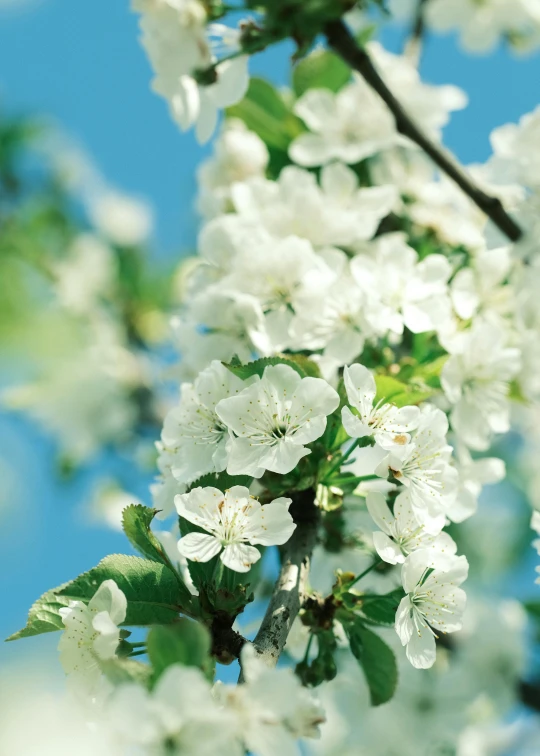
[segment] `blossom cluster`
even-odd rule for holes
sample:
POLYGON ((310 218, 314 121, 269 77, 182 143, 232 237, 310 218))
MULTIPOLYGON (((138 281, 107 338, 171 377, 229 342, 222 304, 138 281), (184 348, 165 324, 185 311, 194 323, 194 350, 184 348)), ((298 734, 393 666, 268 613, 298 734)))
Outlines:
MULTIPOLYGON (((179 394, 165 415, 157 448, 158 475, 151 488, 154 509, 132 504, 122 511, 122 528, 141 557, 114 555, 77 579, 44 595, 31 609, 28 626, 14 637, 61 629, 60 656, 73 688, 94 701, 96 725, 105 727, 120 753, 179 754, 297 753, 297 739, 316 737, 326 714, 307 687, 320 685, 330 712, 340 694, 331 687, 345 653, 359 661, 373 706, 393 697, 400 665, 433 670, 435 680, 454 649, 459 688, 480 651, 467 636, 465 583, 470 563, 448 530, 474 517, 484 486, 503 480, 506 465, 489 450, 512 427, 512 407, 540 401, 540 306, 537 298, 540 112, 492 133, 493 156, 470 174, 517 215, 526 233, 510 246, 479 209, 403 135, 389 109, 364 80, 328 51, 316 50, 297 69, 293 89, 283 93, 256 79, 249 88, 240 32, 212 25, 214 5, 196 0, 135 0, 145 47, 155 73, 154 86, 183 130, 195 125, 201 142, 213 134, 220 108, 229 108, 211 157, 200 168, 198 206, 203 218, 196 256, 181 271, 184 298, 170 325, 180 360, 174 374, 181 382, 179 394), (239 618, 258 588, 265 549, 281 549, 281 572, 253 647, 240 633, 239 618), (275 667, 287 633, 297 614, 305 647, 295 670, 275 667), (215 660, 229 663, 239 659, 243 677, 239 686, 212 684, 215 660), (318 81, 309 66, 322 60, 333 75, 318 81), (176 520, 170 532, 152 530, 153 517, 176 520), (271 653, 259 641, 267 623, 272 624, 271 653), (134 641, 127 627, 147 629, 145 641, 134 641), (464 641, 444 642, 465 625, 464 641), (277 111, 273 129, 265 123, 277 111), (134 661, 146 653, 150 664, 134 661)), ((375 41, 365 47, 377 70, 434 144, 454 111, 466 106, 466 95, 454 86, 427 86, 407 57, 390 54, 375 41)), ((85 248, 57 266, 58 292, 65 308, 92 310, 108 279, 94 238, 77 239, 85 248)), ((520 0, 524 18, 505 16, 505 2, 463 3, 459 5, 465 45, 529 31, 533 7, 520 0)), ((452 26, 454 4, 427 0, 427 23, 452 26)), ((511 646, 508 677, 515 688, 522 660, 511 646)), ((523 621, 510 612, 497 620, 521 634, 523 621)), ((116 393, 110 401, 128 427, 136 420, 123 417, 116 393)), ((108 410, 108 391, 97 386, 102 409, 108 410)), ((444 683, 437 683, 437 706, 444 702, 444 683)), ((111 409, 103 422, 123 425, 111 409)), ((480 737, 471 719, 468 740, 480 737)), ((334 754, 350 746, 338 738, 334 754)), ((111 215, 122 219, 122 202, 111 215)), ((469 680, 465 690, 479 693, 469 680)))
MULTIPOLYGON (((517 51, 528 51, 537 48, 540 43, 540 8, 534 0, 488 0, 481 2, 474 0, 427 0, 425 11, 427 25, 436 32, 458 31, 461 44, 466 51, 477 53, 485 53, 491 51, 501 40, 508 41, 517 51)), ((412 0, 391 0, 391 10, 398 18, 411 16, 416 10, 417 4, 412 0)))

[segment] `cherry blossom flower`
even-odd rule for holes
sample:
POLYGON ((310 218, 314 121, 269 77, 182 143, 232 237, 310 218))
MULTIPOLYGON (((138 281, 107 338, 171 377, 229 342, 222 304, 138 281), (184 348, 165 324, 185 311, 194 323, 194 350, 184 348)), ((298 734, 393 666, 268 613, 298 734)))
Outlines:
POLYGON ((290 668, 270 668, 258 657, 252 645, 246 643, 241 654, 241 662, 245 683, 237 686, 220 686, 216 691, 218 700, 222 701, 232 717, 236 719, 239 732, 249 752, 257 756, 274 756, 278 753, 292 756, 301 753, 298 738, 317 738, 319 734, 319 725, 325 721, 325 716, 322 708, 313 695, 303 686, 290 668))
POLYGON ((144 749, 143 753, 155 753, 188 754, 195 756, 211 756, 219 751, 236 756, 242 756, 244 750, 236 736, 234 724, 230 716, 214 699, 210 685, 199 669, 174 664, 162 674, 151 693, 138 683, 124 683, 117 687, 108 703, 108 712, 111 724, 123 745, 144 749))
POLYGON ((346 431, 353 438, 361 438, 373 435, 374 439, 382 448, 391 450, 398 446, 404 446, 410 442, 410 431, 417 427, 420 417, 420 412, 417 407, 409 406, 399 408, 392 404, 381 401, 375 404, 376 388, 375 379, 369 370, 360 364, 355 364, 344 369, 344 380, 349 402, 359 414, 354 414, 348 406, 342 408, 342 420, 346 431))
POLYGON ((178 543, 180 554, 191 561, 207 562, 218 554, 226 567, 237 572, 247 572, 261 555, 255 544, 266 546, 285 544, 296 527, 288 510, 292 499, 279 498, 263 506, 249 493, 249 489, 241 486, 234 486, 224 493, 212 487, 193 489, 190 493, 176 496, 175 503, 178 514, 190 522, 204 529, 207 533, 192 532, 182 537, 178 543))
POLYGON ((60 660, 68 676, 68 682, 76 690, 84 691, 91 695, 99 688, 101 677, 99 661, 114 658, 120 638, 118 626, 125 620, 127 608, 126 597, 113 580, 105 580, 87 605, 80 601, 74 601, 60 610, 65 629, 59 643, 60 660))
POLYGON ((326 428, 326 416, 332 413, 339 405, 339 397, 336 391, 323 379, 309 377, 303 378, 292 368, 284 364, 265 367, 263 376, 237 395, 220 401, 216 407, 216 414, 234 434, 231 439, 227 470, 230 475, 243 474, 261 477, 265 470, 285 474, 293 470, 301 458, 310 453, 306 445, 320 437, 326 428))
POLYGON ((432 534, 427 532, 423 524, 419 523, 410 501, 410 496, 408 492, 401 493, 395 500, 393 515, 387 503, 385 495, 374 492, 367 495, 366 500, 368 510, 373 520, 380 530, 373 533, 373 541, 376 550, 382 560, 391 564, 403 563, 408 555, 420 549, 429 550, 432 559, 439 567, 447 562, 448 558, 455 555, 457 548, 455 543, 449 535, 445 533, 432 534))
POLYGON ((477 319, 471 329, 458 335, 446 345, 451 355, 444 367, 441 376, 441 382, 448 399, 454 405, 451 414, 452 428, 461 441, 471 448, 480 451, 487 449, 494 433, 504 433, 509 430, 510 424, 508 395, 510 381, 520 370, 520 350, 507 345, 505 335, 497 325, 477 319))
POLYGON ((387 477, 389 473, 409 490, 411 504, 419 521, 429 533, 438 533, 444 524, 446 510, 450 508, 456 499, 458 482, 457 470, 450 464, 452 448, 447 442, 448 423, 445 413, 431 405, 424 405, 421 409, 421 418, 416 432, 410 444, 402 447, 399 454, 392 452, 377 466, 376 473, 382 477, 387 477))
POLYGON ((215 412, 215 407, 221 399, 237 394, 247 385, 218 361, 213 361, 209 368, 201 372, 193 385, 183 384, 180 404, 169 412, 165 419, 161 438, 164 452, 169 455, 169 466, 174 477, 181 483, 188 482, 210 472, 222 472, 227 466, 227 446, 229 438, 228 430, 215 412))
POLYGON ((438 568, 431 551, 419 550, 409 555, 405 561, 402 570, 403 587, 407 595, 401 601, 396 614, 396 631, 411 663, 415 668, 426 669, 433 665, 436 657, 435 632, 450 633, 461 629, 466 599, 465 592, 459 587, 468 575, 468 562, 464 556, 456 557, 442 569, 438 568))
POLYGON ((326 89, 309 89, 295 104, 294 111, 308 126, 310 133, 300 135, 292 143, 289 149, 290 158, 299 165, 308 167, 324 165, 336 159, 348 164, 354 164, 378 152, 399 143, 401 138, 397 135, 393 118, 388 110, 362 78, 356 77, 354 82, 335 94, 326 89), (358 112, 362 112, 362 118, 358 117, 358 112))

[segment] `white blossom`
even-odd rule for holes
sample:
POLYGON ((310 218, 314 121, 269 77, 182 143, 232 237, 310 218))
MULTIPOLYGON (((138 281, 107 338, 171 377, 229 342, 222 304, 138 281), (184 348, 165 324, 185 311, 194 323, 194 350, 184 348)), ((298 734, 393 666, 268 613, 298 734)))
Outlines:
POLYGON ((186 483, 210 472, 222 472, 227 466, 229 432, 216 413, 215 408, 219 401, 229 396, 237 394, 245 388, 245 383, 218 361, 213 361, 209 367, 200 373, 194 384, 182 384, 180 404, 171 410, 165 418, 161 438, 163 449, 169 456, 169 465, 173 476, 181 483, 186 483))
POLYGON ((121 246, 135 246, 143 244, 147 241, 152 230, 153 222, 153 215, 151 207, 145 201, 114 191, 96 192, 91 198, 89 210, 91 218, 97 229, 109 242, 121 246))
POLYGON ((396 616, 396 630, 401 642, 406 648, 407 657, 413 666, 422 669, 431 667, 435 663, 436 651, 435 639, 438 632, 447 633, 455 632, 461 628, 466 599, 465 592, 459 587, 466 578, 468 571, 468 562, 464 556, 456 557, 442 569, 438 568, 429 551, 419 550, 409 555, 405 561, 402 570, 403 587, 407 595, 401 600, 396 616))
POLYGON ((440 532, 436 534, 428 533, 423 524, 418 521, 410 501, 410 495, 406 492, 399 494, 395 501, 392 514, 389 508, 384 494, 374 492, 367 495, 366 500, 368 510, 373 520, 380 530, 373 533, 373 540, 376 551, 382 560, 391 564, 403 563, 408 555, 420 549, 424 549, 430 551, 430 557, 439 567, 446 564, 448 558, 455 555, 457 547, 453 540, 448 534, 440 532))
POLYGON ((461 268, 453 278, 451 286, 451 297, 455 311, 459 317, 465 320, 469 320, 479 313, 487 313, 488 318, 492 313, 503 316, 509 313, 513 305, 514 291, 506 280, 512 268, 512 258, 508 246, 497 249, 482 250, 475 254, 471 262, 471 266, 461 268))
POLYGON ((342 408, 342 420, 346 431, 353 438, 361 438, 372 435, 377 443, 384 449, 393 450, 397 446, 404 446, 410 442, 410 431, 417 427, 420 417, 420 413, 417 407, 409 406, 399 408, 392 404, 381 401, 374 405, 376 390, 375 379, 369 370, 360 364, 356 364, 344 368, 344 380, 349 402, 358 414, 354 414, 348 406, 342 408))
POLYGON ((257 656, 253 647, 247 643, 242 650, 241 661, 245 683, 237 686, 220 686, 217 691, 217 696, 236 719, 238 728, 248 751, 256 756, 275 756, 276 753, 293 756, 301 754, 298 738, 316 738, 319 734, 319 725, 324 722, 325 717, 322 708, 308 690, 302 686, 290 668, 269 668, 257 656))
POLYGON ((100 301, 111 296, 114 282, 117 272, 116 262, 111 249, 97 237, 92 234, 86 233, 77 236, 69 247, 67 256, 54 266, 54 274, 56 278, 56 291, 61 304, 68 310, 80 315, 90 315, 98 305, 100 301))
POLYGON ((411 504, 417 518, 429 533, 438 533, 444 524, 446 511, 450 509, 455 500, 457 493, 458 477, 456 469, 450 465, 452 447, 447 443, 448 422, 444 413, 439 409, 431 405, 424 405, 421 409, 421 417, 417 430, 412 439, 411 443, 401 448, 399 454, 392 452, 376 467, 376 473, 382 477, 387 477, 389 473, 409 490, 411 504))
POLYGON ((470 517, 476 512, 479 498, 484 486, 497 483, 504 479, 506 472, 504 460, 493 457, 482 457, 474 460, 465 444, 457 444, 455 450, 456 464, 459 476, 459 486, 456 499, 447 511, 449 518, 455 522, 461 522, 470 517))
POLYGON ((65 629, 59 643, 60 660, 68 677, 69 684, 76 690, 80 690, 92 695, 98 689, 101 679, 99 661, 114 658, 120 638, 118 626, 125 620, 127 608, 126 597, 113 580, 106 580, 100 586, 87 605, 80 601, 71 601, 68 607, 61 608, 60 612, 65 629))
POLYGON ((198 204, 199 209, 205 217, 210 218, 230 210, 232 206, 231 188, 234 183, 246 181, 254 177, 264 177, 269 160, 269 154, 266 145, 255 132, 248 130, 243 121, 236 119, 227 119, 219 136, 214 145, 214 155, 200 166, 197 175, 200 193, 198 204))
POLYGON ((387 234, 368 247, 364 254, 359 254, 352 259, 350 267, 353 278, 363 292, 367 302, 366 317, 373 331, 381 335, 386 335, 388 331, 401 335, 405 326, 414 333, 441 329, 448 324, 451 314, 451 306, 448 294, 448 281, 451 275, 451 266, 443 255, 433 254, 420 261, 415 250, 407 245, 402 234, 387 234))
POLYGON ((273 237, 299 236, 309 240, 316 247, 336 246, 351 247, 359 242, 373 237, 382 219, 390 213, 397 201, 397 192, 393 186, 360 187, 356 174, 343 163, 335 162, 322 168, 319 186, 315 174, 294 166, 288 166, 282 170, 277 181, 259 178, 235 184, 230 188, 235 211, 254 225, 261 224, 273 237))
MULTIPOLYGON (((184 0, 177 2, 166 0, 134 0, 133 9, 140 12, 141 40, 155 72, 155 77, 152 84, 153 89, 168 101, 172 116, 183 131, 195 125, 197 139, 201 142, 207 141, 215 130, 219 109, 230 106, 242 98, 248 86, 247 57, 241 56, 215 65, 216 82, 201 86, 192 74, 207 69, 216 62, 209 36, 205 27, 206 13, 203 3, 196 0, 184 0)), ((222 26, 214 26, 209 32, 221 38, 221 43, 226 47, 237 44, 239 32, 222 26)))
POLYGON ((384 49, 380 43, 373 41, 368 44, 368 49, 376 66, 392 92, 398 94, 400 101, 406 109, 425 130, 433 136, 440 137, 441 128, 448 123, 451 111, 462 110, 468 103, 467 95, 460 89, 454 85, 433 86, 422 82, 416 66, 406 56, 393 54, 384 49))
POLYGON ((143 749, 141 753, 158 754, 168 753, 174 756, 211 756, 220 751, 235 756, 242 756, 244 750, 235 736, 234 727, 229 714, 217 704, 212 694, 211 686, 198 669, 174 664, 164 672, 151 692, 137 683, 124 683, 117 687, 108 704, 108 712, 111 724, 122 744, 143 749))
POLYGON ((533 44, 537 39, 538 26, 540 22, 540 12, 535 4, 529 0, 486 0, 480 3, 475 0, 432 0, 426 10, 427 23, 437 31, 445 32, 455 29, 459 31, 461 44, 467 51, 484 53, 489 51, 503 38, 508 37, 516 39, 516 47, 522 44, 525 48, 529 35, 533 44))
POLYGON ((488 165, 501 183, 517 183, 533 189, 540 188, 540 121, 540 106, 532 112, 525 114, 517 124, 510 123, 496 129, 492 132, 490 139, 494 154, 488 165))
POLYGON ((450 416, 452 427, 459 439, 472 449, 486 450, 494 433, 504 433, 509 430, 510 424, 508 396, 510 380, 518 373, 520 365, 520 353, 517 348, 506 346, 504 333, 496 325, 486 322, 476 321, 471 329, 461 334, 447 346, 451 356, 444 366, 441 376, 441 383, 450 402, 454 405, 450 416))
POLYGON ((194 489, 188 493, 175 497, 175 504, 179 515, 208 532, 206 533, 192 532, 182 537, 178 543, 180 554, 191 561, 207 562, 218 554, 226 567, 237 572, 247 572, 261 555, 255 545, 271 546, 285 544, 296 527, 288 510, 292 499, 279 498, 263 506, 242 486, 234 486, 224 493, 212 487, 194 489))
POLYGON ((263 376, 236 396, 221 400, 216 407, 216 413, 234 434, 231 439, 227 468, 229 474, 243 474, 261 477, 265 470, 285 474, 294 469, 301 458, 310 453, 306 445, 320 437, 326 428, 326 416, 332 413, 339 405, 339 395, 325 380, 311 377, 301 378, 295 370, 287 365, 279 364, 265 368, 263 376))
POLYGON ((348 164, 354 164, 400 142, 392 115, 381 100, 361 77, 357 76, 354 81, 335 94, 326 89, 310 89, 300 97, 294 107, 294 111, 305 123, 311 132, 299 135, 288 148, 291 159, 298 164, 307 167, 324 165, 336 159, 348 164))

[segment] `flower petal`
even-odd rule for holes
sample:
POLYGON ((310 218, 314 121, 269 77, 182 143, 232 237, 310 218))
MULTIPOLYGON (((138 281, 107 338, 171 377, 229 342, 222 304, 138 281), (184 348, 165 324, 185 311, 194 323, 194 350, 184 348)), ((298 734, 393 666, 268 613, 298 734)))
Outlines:
POLYGON ((244 573, 249 571, 252 565, 260 559, 261 555, 260 551, 255 547, 245 544, 236 544, 228 544, 221 555, 221 560, 225 566, 234 571, 244 573))
POLYGON ((192 532, 180 539, 178 543, 178 550, 182 556, 196 562, 208 562, 221 551, 221 544, 214 536, 203 533, 192 532))

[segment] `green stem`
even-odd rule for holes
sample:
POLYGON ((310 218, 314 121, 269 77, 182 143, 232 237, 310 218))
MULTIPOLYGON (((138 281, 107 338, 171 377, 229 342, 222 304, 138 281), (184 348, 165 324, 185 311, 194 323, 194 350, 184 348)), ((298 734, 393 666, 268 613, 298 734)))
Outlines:
POLYGON ((364 577, 380 564, 382 560, 378 557, 370 566, 359 575, 355 578, 353 582, 348 585, 349 589, 351 588, 364 577))
POLYGON ((337 461, 331 468, 322 481, 323 485, 327 483, 329 479, 335 471, 339 469, 343 464, 351 455, 354 450, 360 445, 361 438, 356 438, 345 454, 340 455, 337 461))
POLYGON ((132 652, 129 656, 129 658, 131 658, 139 656, 144 655, 147 653, 146 648, 138 650, 132 652))
POLYGON ((302 664, 307 664, 309 659, 309 656, 312 644, 314 637, 313 633, 310 633, 306 648, 302 664))

